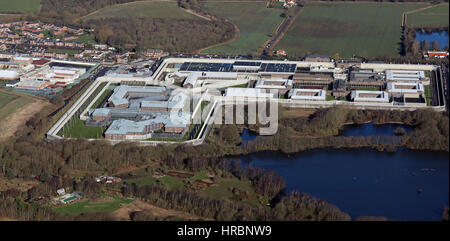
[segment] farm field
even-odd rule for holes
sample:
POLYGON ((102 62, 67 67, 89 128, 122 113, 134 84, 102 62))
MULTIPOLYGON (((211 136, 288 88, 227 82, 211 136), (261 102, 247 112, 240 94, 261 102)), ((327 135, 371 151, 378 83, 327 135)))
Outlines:
POLYGON ((272 8, 268 9, 265 2, 207 2, 202 4, 203 8, 214 15, 226 18, 238 26, 239 30, 240 30, 238 39, 226 44, 204 50, 202 53, 229 54, 253 54, 269 39, 269 35, 273 34, 276 29, 283 20, 284 19, 280 16, 285 10, 272 8))
POLYGON ((323 54, 332 56, 338 53, 340 57, 351 57, 354 55, 364 57, 391 56, 399 56, 401 39, 401 21, 403 12, 421 8, 427 4, 393 3, 332 3, 314 2, 306 5, 302 12, 288 31, 284 37, 274 49, 285 49, 290 57, 303 57, 310 54, 323 54))
POLYGON ((115 196, 104 195, 101 199, 93 201, 82 201, 71 204, 61 207, 55 208, 55 211, 61 213, 61 214, 76 213, 99 212, 112 212, 120 208, 122 204, 128 204, 134 201, 123 198, 115 196))
POLYGON ((41 0, 4 0, 0 1, 0 13, 9 13, 28 12, 33 12, 38 13, 40 10, 40 6, 41 0))
POLYGON ((0 140, 13 136, 16 131, 32 116, 50 103, 42 100, 38 99, 22 94, 6 91, 2 89, 0 92, 0 140))
POLYGON ((110 6, 83 17, 84 20, 100 19, 107 18, 135 18, 146 17, 159 18, 182 19, 196 19, 197 17, 191 14, 184 11, 178 6, 176 2, 135 2, 137 3, 132 3, 110 6))
POLYGON ((408 14, 407 19, 407 25, 410 27, 440 27, 449 26, 449 4, 442 4, 444 5, 437 6, 421 11, 410 14, 408 14))

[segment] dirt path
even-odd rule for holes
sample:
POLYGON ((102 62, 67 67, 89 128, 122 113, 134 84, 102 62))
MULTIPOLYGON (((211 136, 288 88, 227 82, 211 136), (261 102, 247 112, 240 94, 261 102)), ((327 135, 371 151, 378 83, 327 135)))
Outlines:
POLYGON ((436 5, 432 5, 425 7, 409 11, 403 12, 402 17, 402 25, 400 26, 405 27, 407 23, 407 15, 410 14, 415 13, 426 10, 432 8, 442 5, 444 4, 438 4, 436 5))
MULTIPOLYGON (((281 34, 280 32, 276 32, 271 39, 269 39, 268 43, 272 43, 270 47, 267 50, 267 54, 271 54, 274 48, 285 35, 301 13, 303 11, 304 7, 301 7, 293 17, 289 20, 287 21, 290 21, 287 26, 284 29, 283 28, 281 34)), ((266 44, 262 47, 265 48, 266 44)), ((278 28, 282 28, 281 26, 278 28)), ((278 29, 278 31, 280 30, 282 29, 278 29)))
POLYGON ((112 213, 113 216, 120 220, 130 220, 130 214, 137 211, 142 211, 147 213, 151 215, 151 216, 163 218, 171 216, 182 217, 180 218, 191 220, 209 220, 186 212, 170 209, 166 209, 158 207, 140 200, 136 200, 131 203, 125 205, 120 208, 112 213))

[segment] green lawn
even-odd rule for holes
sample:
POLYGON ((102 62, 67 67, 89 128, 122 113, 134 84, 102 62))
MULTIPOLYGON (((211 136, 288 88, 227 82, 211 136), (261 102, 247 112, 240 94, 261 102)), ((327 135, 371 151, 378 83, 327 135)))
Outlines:
POLYGON ((0 3, 0 13, 6 13, 27 12, 31 12, 38 13, 40 10, 40 6, 41 0, 1 0, 0 3))
POLYGON ((102 197, 108 197, 113 198, 113 200, 102 202, 98 202, 84 201, 78 202, 61 207, 55 208, 55 211, 62 214, 75 213, 99 212, 112 212, 120 208, 121 204, 127 204, 132 202, 134 200, 130 200, 115 196, 111 196, 105 195, 102 197))
POLYGON ((79 52, 79 50, 71 49, 48 49, 47 52, 54 53, 66 53, 70 55, 73 55, 79 52))
POLYGON ((84 18, 84 20, 100 19, 107 18, 131 18, 150 17, 154 18, 177 19, 195 19, 199 17, 186 12, 179 7, 176 2, 136 2, 136 3, 121 5, 116 5, 104 8, 95 13, 84 18))
POLYGON ((201 4, 205 9, 215 15, 229 19, 232 22, 237 25, 240 30, 238 39, 230 43, 202 51, 206 53, 229 54, 255 54, 259 48, 263 46, 264 42, 269 39, 269 35, 273 34, 275 30, 284 19, 280 16, 285 10, 274 8, 266 8, 266 2, 207 2, 201 4))
POLYGON ((334 101, 337 99, 333 96, 328 96, 327 94, 326 99, 326 101, 334 101))
POLYGON ((290 57, 302 57, 309 54, 323 54, 331 56, 338 53, 340 57, 351 57, 354 55, 365 57, 388 56, 399 56, 401 37, 401 17, 403 12, 423 7, 427 4, 391 3, 336 3, 315 2, 307 4, 287 33, 284 37, 274 49, 285 49, 290 57))
POLYGON ((82 42, 88 44, 96 44, 96 42, 93 36, 88 34, 84 34, 86 35, 83 35, 79 37, 74 41, 78 42, 82 42))
POLYGON ((425 97, 427 105, 428 106, 430 106, 431 98, 430 86, 429 85, 425 85, 424 87, 425 97))
POLYGON ((88 126, 86 126, 84 121, 81 120, 77 117, 75 117, 70 120, 58 134, 59 135, 64 135, 64 137, 71 138, 101 138, 103 137, 103 133, 106 129, 106 127, 88 126))
POLYGON ((446 4, 438 6, 426 10, 410 14, 407 17, 407 25, 411 27, 438 27, 449 26, 449 4, 446 4))

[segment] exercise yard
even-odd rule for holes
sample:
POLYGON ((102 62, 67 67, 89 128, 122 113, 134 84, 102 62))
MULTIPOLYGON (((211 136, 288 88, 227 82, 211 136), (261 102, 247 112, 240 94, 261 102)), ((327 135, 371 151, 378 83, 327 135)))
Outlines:
POLYGON ((203 50, 202 53, 227 54, 240 54, 244 55, 256 53, 271 36, 284 19, 280 15, 285 11, 278 8, 266 8, 266 2, 206 2, 201 4, 203 8, 214 15, 228 19, 239 28, 239 37, 235 40, 219 46, 203 50))
POLYGON ((390 56, 399 56, 402 31, 401 26, 403 12, 424 7, 428 4, 406 3, 335 3, 316 2, 312 3, 308 3, 284 37, 274 49, 285 49, 290 57, 303 57, 310 54, 323 54, 332 56, 337 53, 342 57, 352 57, 353 55, 365 57, 390 56))

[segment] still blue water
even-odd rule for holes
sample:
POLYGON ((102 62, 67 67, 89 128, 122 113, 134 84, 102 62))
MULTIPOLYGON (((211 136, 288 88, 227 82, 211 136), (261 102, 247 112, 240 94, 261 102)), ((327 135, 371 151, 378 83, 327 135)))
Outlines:
POLYGON ((389 124, 375 125, 372 123, 365 123, 367 124, 363 124, 357 125, 358 124, 350 125, 346 125, 342 127, 340 131, 340 135, 347 136, 347 137, 352 136, 364 136, 385 135, 394 135, 394 132, 397 127, 400 127, 404 129, 406 133, 413 131, 413 127, 400 124, 389 124))
MULTIPOLYGON (((441 220, 443 207, 449 203, 449 158, 447 152, 415 151, 400 148, 396 153, 382 152, 365 148, 363 149, 318 149, 287 155, 276 152, 262 152, 238 157, 244 164, 275 171, 286 179, 286 191, 298 190, 303 193, 307 193, 336 205, 343 211, 354 217, 363 216, 384 216, 388 218, 399 220, 441 220), (419 188, 422 192, 418 192, 419 188)), ((355 126, 351 125, 344 128, 343 135, 360 135, 367 136, 376 134, 387 135, 392 135, 393 131, 398 125, 389 124, 376 126, 369 124, 355 126)), ((244 131, 243 137, 247 140, 254 139, 255 135, 244 131)), ((406 131, 412 131, 412 127, 402 126, 406 131)))
POLYGON ((422 32, 424 31, 416 31, 416 39, 419 43, 423 41, 431 42, 436 41, 438 42, 441 49, 443 49, 447 46, 449 45, 449 35, 448 31, 442 31, 430 33, 422 32))

